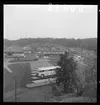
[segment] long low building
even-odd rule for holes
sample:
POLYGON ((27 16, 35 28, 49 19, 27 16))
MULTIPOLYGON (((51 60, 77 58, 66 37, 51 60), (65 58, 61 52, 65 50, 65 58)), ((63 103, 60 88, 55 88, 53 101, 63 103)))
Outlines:
POLYGON ((47 56, 52 55, 58 55, 66 53, 64 52, 53 52, 49 53, 46 53, 43 55, 47 56))
POLYGON ((12 46, 10 47, 5 50, 4 51, 4 55, 6 56, 10 56, 15 57, 13 56, 21 57, 25 57, 25 55, 29 54, 30 56, 31 52, 30 49, 26 49, 22 47, 16 46, 12 46))

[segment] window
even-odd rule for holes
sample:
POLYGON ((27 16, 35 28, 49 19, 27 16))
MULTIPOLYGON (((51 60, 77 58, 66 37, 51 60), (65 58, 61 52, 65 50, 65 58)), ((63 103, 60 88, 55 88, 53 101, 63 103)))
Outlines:
POLYGON ((38 71, 41 72, 46 72, 44 70, 40 70, 42 71, 38 71))
POLYGON ((53 71, 51 68, 50 70, 46 70, 49 71, 53 71))

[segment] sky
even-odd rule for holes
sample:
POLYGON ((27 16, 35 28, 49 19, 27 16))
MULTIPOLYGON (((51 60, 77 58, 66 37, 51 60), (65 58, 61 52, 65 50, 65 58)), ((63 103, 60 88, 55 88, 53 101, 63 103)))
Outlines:
POLYGON ((4 38, 11 40, 16 40, 20 38, 43 38, 47 37, 54 38, 76 38, 74 39, 81 38, 96 38, 97 36, 97 5, 4 5, 4 23, 4 38))

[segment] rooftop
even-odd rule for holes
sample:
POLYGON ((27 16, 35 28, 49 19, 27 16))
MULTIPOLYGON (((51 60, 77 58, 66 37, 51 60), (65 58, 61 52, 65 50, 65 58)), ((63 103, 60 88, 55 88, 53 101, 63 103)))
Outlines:
POLYGON ((8 47, 5 51, 6 52, 23 52, 25 50, 21 47, 17 46, 10 46, 12 47, 8 47))
POLYGON ((60 68, 60 66, 52 66, 48 67, 44 67, 36 68, 39 70, 47 70, 51 69, 60 68))

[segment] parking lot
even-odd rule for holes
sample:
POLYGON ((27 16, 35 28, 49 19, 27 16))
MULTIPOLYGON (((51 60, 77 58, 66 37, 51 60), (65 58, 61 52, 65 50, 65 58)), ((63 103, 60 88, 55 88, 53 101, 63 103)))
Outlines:
MULTIPOLYGON (((4 88, 4 99, 5 101, 10 100, 8 101, 14 100, 14 97, 15 93, 14 95, 15 90, 14 92, 15 88, 15 81, 16 83, 16 87, 18 97, 19 96, 18 94, 20 94, 20 97, 21 99, 23 95, 22 94, 29 92, 27 91, 32 91, 34 94, 34 88, 35 88, 34 86, 30 88, 31 87, 27 87, 28 84, 32 84, 34 80, 35 79, 31 77, 34 77, 30 74, 33 74, 30 72, 34 71, 34 68, 39 67, 46 67, 54 65, 50 63, 49 64, 50 60, 46 59, 41 59, 37 61, 32 61, 24 63, 16 63, 12 64, 12 63, 7 66, 14 72, 12 74, 10 73, 6 70, 3 71, 5 71, 4 76, 5 84, 6 84, 4 88), (16 81, 15 80, 16 78, 16 81)), ((42 84, 44 84, 45 85, 43 81, 44 80, 40 81, 42 83, 38 83, 37 81, 38 86, 42 84)), ((42 88, 40 87, 42 86, 38 87, 38 89, 42 88)), ((42 90, 41 89, 40 95, 42 91, 43 94, 42 90)), ((48 84, 49 83, 45 84, 48 85, 48 84)), ((50 90, 51 92, 51 87, 50 90)), ((45 77, 44 79, 46 79, 45 77)), ((56 65, 56 62, 55 63, 56 65)))

